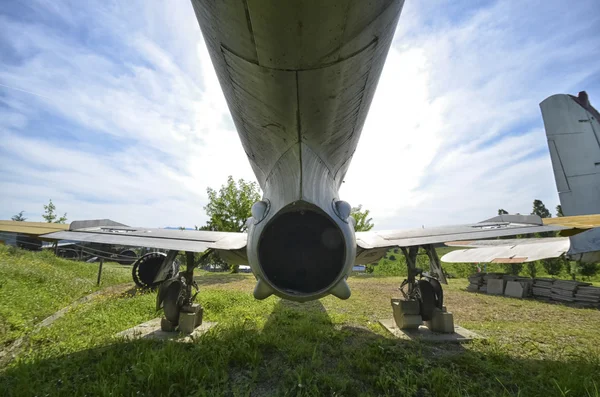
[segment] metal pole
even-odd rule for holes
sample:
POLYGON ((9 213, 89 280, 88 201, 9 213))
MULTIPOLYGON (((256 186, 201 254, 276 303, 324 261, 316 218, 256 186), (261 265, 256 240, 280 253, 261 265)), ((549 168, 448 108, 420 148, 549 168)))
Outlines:
POLYGON ((100 285, 101 279, 102 270, 103 266, 104 258, 100 258, 98 273, 97 280, 97 285, 100 285))

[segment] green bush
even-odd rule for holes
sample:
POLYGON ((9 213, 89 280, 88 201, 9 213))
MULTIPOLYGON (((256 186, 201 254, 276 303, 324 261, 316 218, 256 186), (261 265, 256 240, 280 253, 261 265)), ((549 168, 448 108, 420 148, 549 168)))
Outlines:
POLYGON ((555 276, 559 275, 564 265, 564 259, 560 258, 552 258, 550 259, 546 259, 542 260, 542 264, 544 268, 548 275, 555 276))

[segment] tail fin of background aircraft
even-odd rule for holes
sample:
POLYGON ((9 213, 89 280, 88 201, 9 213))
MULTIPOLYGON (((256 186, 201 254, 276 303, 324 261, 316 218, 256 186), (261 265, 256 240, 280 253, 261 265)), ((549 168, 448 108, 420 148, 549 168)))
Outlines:
POLYGON ((540 103, 556 183, 564 216, 595 214, 600 213, 600 113, 591 105, 586 92, 582 90, 577 97, 561 94, 551 96, 540 103))
MULTIPOLYGON (((563 214, 567 216, 600 214, 600 114, 590 103, 587 93, 583 90, 577 97, 561 94, 551 96, 540 103, 543 118, 558 192, 563 214)), ((570 248, 567 254, 572 258, 578 258, 585 262, 600 262, 600 228, 595 228, 570 238, 570 248)))

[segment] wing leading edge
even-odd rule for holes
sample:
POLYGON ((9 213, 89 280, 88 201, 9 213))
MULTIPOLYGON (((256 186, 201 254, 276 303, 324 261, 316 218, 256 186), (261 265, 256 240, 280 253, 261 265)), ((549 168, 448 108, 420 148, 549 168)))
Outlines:
POLYGON ((193 252, 202 252, 207 249, 224 250, 239 250, 246 247, 246 233, 240 233, 162 229, 125 227, 126 226, 99 226, 83 228, 73 230, 73 225, 69 231, 63 231, 42 235, 44 239, 61 240, 74 240, 74 241, 124 245, 142 247, 193 252))
MULTIPOLYGON (((359 249, 357 259, 359 263, 371 263, 383 257, 389 248, 398 247, 422 246, 450 242, 455 246, 482 246, 486 243, 472 241, 501 237, 556 231, 560 231, 562 235, 572 235, 594 227, 600 226, 600 216, 572 217, 553 218, 551 222, 534 215, 501 215, 478 223, 462 225, 416 229, 367 232, 356 232, 356 239, 359 249)), ((557 253, 569 250, 569 239, 559 238, 553 244, 549 242, 541 243, 547 253, 551 251, 547 257, 558 257, 557 253), (562 246, 566 244, 566 248, 562 246)), ((500 245, 510 248, 512 240, 494 240, 500 245)), ((503 251, 493 258, 508 258, 508 251, 503 251)), ((481 257, 490 257, 493 253, 482 251, 481 257)), ((442 258, 443 262, 452 257, 448 254, 442 258)), ((511 255, 513 260, 517 256, 511 255)), ((526 257, 535 257, 531 254, 526 257)))
POLYGON ((386 247, 404 247, 443 243, 448 241, 467 240, 473 240, 545 232, 566 230, 571 228, 559 224, 551 225, 544 225, 538 216, 511 216, 503 215, 486 220, 482 222, 471 224, 439 227, 404 230, 397 230, 370 232, 356 232, 357 245, 364 249, 370 249, 386 247))

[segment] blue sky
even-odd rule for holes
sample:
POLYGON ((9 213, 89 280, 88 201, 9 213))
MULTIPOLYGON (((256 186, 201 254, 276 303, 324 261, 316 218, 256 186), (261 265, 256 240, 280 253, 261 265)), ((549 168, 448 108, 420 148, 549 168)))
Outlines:
MULTIPOLYGON (((31 0, 0 2, 0 219, 6 219, 23 209, 28 220, 41 220, 42 205, 51 197, 60 212, 67 212, 69 219, 109 218, 137 226, 191 226, 205 223, 206 187, 219 187, 231 173, 235 178, 254 179, 232 123, 192 9, 188 1, 88 1, 31 0)), ((461 223, 486 219, 501 207, 513 212, 529 213, 533 198, 542 199, 550 209, 558 203, 538 104, 549 95, 587 90, 593 104, 600 100, 600 4, 594 0, 574 2, 552 1, 453 2, 449 1, 421 2, 407 0, 359 145, 341 192, 343 199, 370 209, 378 229, 461 223)))

